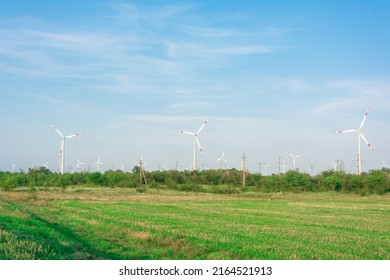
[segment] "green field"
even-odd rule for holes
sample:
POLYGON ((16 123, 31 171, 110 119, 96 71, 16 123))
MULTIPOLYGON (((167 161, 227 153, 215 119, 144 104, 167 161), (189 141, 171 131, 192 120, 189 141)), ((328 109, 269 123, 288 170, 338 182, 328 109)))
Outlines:
POLYGON ((390 259, 390 195, 359 196, 354 194, 324 193, 276 193, 272 194, 248 193, 227 195, 168 191, 148 189, 144 194, 128 188, 69 188, 65 191, 47 188, 36 192, 20 189, 9 192, 0 191, 0 259, 210 259, 306 259, 390 259))

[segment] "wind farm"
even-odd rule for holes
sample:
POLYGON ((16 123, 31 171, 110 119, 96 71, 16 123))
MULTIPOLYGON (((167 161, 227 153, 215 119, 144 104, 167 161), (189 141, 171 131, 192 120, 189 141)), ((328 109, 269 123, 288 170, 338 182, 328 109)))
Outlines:
MULTIPOLYGON (((215 160, 218 164, 213 163, 202 158, 202 164, 199 164, 198 154, 204 156, 204 151, 200 143, 199 136, 209 122, 207 118, 200 127, 194 132, 180 130, 176 130, 177 133, 184 134, 192 136, 192 160, 185 156, 186 160, 180 160, 183 162, 191 163, 188 169, 194 171, 204 171, 206 165, 208 168, 221 170, 230 169, 235 169, 242 170, 242 159, 239 165, 228 166, 228 162, 225 158, 225 152, 215 160)), ((260 162, 257 170, 255 161, 251 163, 246 162, 246 172, 256 173, 256 170, 262 175, 286 173, 286 169, 289 170, 309 173, 310 168, 312 172, 314 168, 313 161, 309 162, 297 162, 302 159, 302 154, 297 154, 287 153, 291 158, 291 165, 287 165, 283 158, 283 163, 275 152, 275 158, 268 162, 260 162)), ((373 147, 362 133, 362 129, 366 121, 370 109, 368 109, 365 114, 358 128, 356 129, 334 131, 338 134, 343 133, 357 133, 358 139, 358 153, 356 169, 353 168, 354 164, 352 163, 348 170, 343 160, 337 160, 337 163, 329 159, 334 171, 342 171, 348 173, 357 173, 359 176, 362 172, 362 165, 360 143, 361 138, 373 152, 373 147)), ((123 162, 111 162, 105 166, 98 155, 97 160, 87 163, 81 162, 78 157, 73 172, 81 172, 82 165, 87 166, 82 170, 91 172, 91 164, 96 172, 104 172, 110 170, 120 170, 113 167, 123 167, 119 169, 125 171, 123 162)), ((81 135, 81 132, 66 136, 52 124, 52 127, 61 138, 61 142, 59 154, 60 158, 57 160, 59 164, 59 173, 63 174, 68 172, 72 172, 72 165, 67 166, 65 159, 65 140, 81 135)), ((152 170, 167 171, 167 164, 171 161, 171 165, 176 165, 176 169, 179 170, 177 164, 179 161, 173 161, 172 158, 165 158, 165 165, 158 164, 148 167, 152 170)), ((382 164, 378 161, 371 170, 386 168, 385 159, 382 158, 382 164)), ((135 157, 132 159, 127 159, 131 166, 129 170, 133 167, 138 165, 139 161, 135 157)), ((43 167, 49 171, 49 160, 43 164, 30 166, 27 168, 43 167)), ((325 163, 323 169, 318 169, 314 175, 330 169, 325 163)), ((11 171, 15 173, 17 164, 11 162, 11 171)), ((262 154, 254 155, 254 159, 262 157, 262 154)), ((180 141, 176 139, 176 147, 180 141)), ((236 158, 240 159, 240 155, 236 154, 236 158)), ((205 137, 210 133, 206 130, 205 137)), ((214 124, 209 128, 214 130, 214 124)), ((91 157, 84 154, 83 157, 91 157)), ((74 147, 78 148, 75 143, 74 147)), ((215 147, 210 148, 215 150, 215 147)), ((186 171, 186 168, 181 169, 186 171)), ((365 172, 370 171, 366 169, 365 172)), ((50 171, 56 171, 55 169, 50 171)))

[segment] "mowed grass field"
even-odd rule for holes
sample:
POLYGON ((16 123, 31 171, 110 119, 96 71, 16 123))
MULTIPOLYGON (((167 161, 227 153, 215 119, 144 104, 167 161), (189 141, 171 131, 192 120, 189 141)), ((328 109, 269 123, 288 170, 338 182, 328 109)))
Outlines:
POLYGON ((69 188, 65 190, 49 189, 33 192, 22 190, 10 192, 0 192, 0 259, 169 259, 216 259, 220 260, 229 259, 280 259, 284 260, 299 259, 309 260, 316 259, 390 259, 390 195, 360 197, 356 195, 329 193, 274 194, 248 193, 225 195, 177 192, 164 190, 150 190, 141 194, 132 189, 108 188, 69 188))

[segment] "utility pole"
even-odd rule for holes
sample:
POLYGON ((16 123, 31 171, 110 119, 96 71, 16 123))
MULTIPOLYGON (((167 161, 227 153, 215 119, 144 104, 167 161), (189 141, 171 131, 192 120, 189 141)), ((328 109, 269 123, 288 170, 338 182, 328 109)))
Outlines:
POLYGON ((143 178, 146 185, 147 185, 147 182, 143 168, 143 164, 144 164, 141 158, 139 162, 140 168, 140 181, 142 185, 142 178, 143 178))
POLYGON ((245 163, 246 157, 244 152, 242 158, 243 174, 243 187, 245 187, 245 183, 246 169, 246 165, 245 163))

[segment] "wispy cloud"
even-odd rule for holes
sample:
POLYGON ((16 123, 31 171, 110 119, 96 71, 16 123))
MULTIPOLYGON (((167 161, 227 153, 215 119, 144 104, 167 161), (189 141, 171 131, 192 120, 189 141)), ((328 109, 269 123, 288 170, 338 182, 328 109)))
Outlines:
MULTIPOLYGON (((193 5, 141 6, 119 2, 110 15, 99 18, 99 23, 106 23, 105 28, 90 26, 82 30, 66 26, 51 27, 50 22, 34 26, 33 24, 25 25, 21 21, 0 30, 0 71, 12 75, 34 79, 55 80, 63 93, 66 88, 77 88, 86 94, 99 93, 107 95, 113 94, 133 97, 140 102, 144 102, 148 96, 165 96, 159 108, 179 114, 186 110, 207 112, 222 108, 224 104, 233 105, 244 91, 249 95, 253 94, 254 90, 245 85, 247 81, 238 77, 234 85, 232 80, 230 88, 224 83, 228 81, 218 74, 216 76, 208 73, 233 69, 237 60, 242 56, 257 56, 278 51, 277 47, 265 39, 271 33, 275 36, 283 36, 283 31, 276 28, 258 30, 227 26, 216 27, 208 20, 193 12, 197 7, 193 5)), ((295 92, 307 91, 307 85, 298 81, 290 81, 291 85, 286 86, 285 90, 293 88, 295 92)), ((129 105, 137 111, 142 110, 133 102, 129 105)))
POLYGON ((143 22, 152 23, 156 23, 170 19, 176 16, 181 15, 193 9, 194 5, 189 4, 185 4, 169 5, 156 7, 152 6, 146 7, 141 7, 137 5, 133 4, 127 3, 122 2, 115 5, 113 10, 116 12, 115 17, 116 21, 121 21, 125 23, 136 21, 143 22))
POLYGON ((187 58, 191 57, 204 58, 210 58, 214 60, 225 58, 227 61, 229 58, 225 56, 253 55, 269 53, 274 51, 273 47, 258 45, 240 45, 239 43, 231 44, 226 44, 208 45, 202 42, 175 42, 171 41, 165 43, 166 49, 170 57, 178 58, 176 57, 187 58))
POLYGON ((321 97, 310 110, 314 115, 327 116, 330 118, 340 118, 340 116, 351 116, 365 111, 369 107, 373 108, 378 111, 384 112, 388 112, 387 108, 390 108, 390 102, 388 98, 388 93, 390 90, 390 83, 385 79, 373 79, 368 78, 352 80, 353 79, 325 81, 317 84, 321 97))

